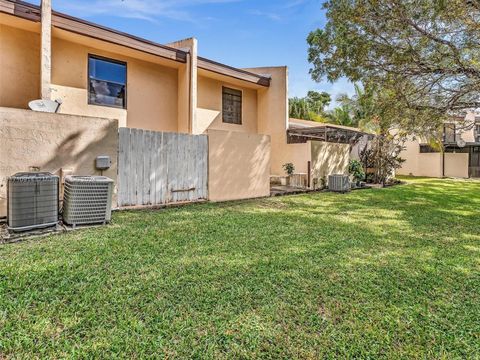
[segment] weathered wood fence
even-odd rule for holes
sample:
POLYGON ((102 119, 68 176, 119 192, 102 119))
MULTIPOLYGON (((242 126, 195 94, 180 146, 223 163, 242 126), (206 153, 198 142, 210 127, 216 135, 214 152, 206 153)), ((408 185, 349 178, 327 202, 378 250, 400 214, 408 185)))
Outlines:
POLYGON ((206 135, 191 135, 175 133, 168 133, 126 128, 119 128, 118 186, 118 203, 120 207, 147 205, 159 205, 178 202, 195 201, 208 198, 208 139, 206 135))

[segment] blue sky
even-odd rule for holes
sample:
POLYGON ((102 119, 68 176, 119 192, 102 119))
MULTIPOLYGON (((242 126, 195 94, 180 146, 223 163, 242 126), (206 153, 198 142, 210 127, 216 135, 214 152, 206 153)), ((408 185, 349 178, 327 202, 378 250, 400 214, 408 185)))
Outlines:
POLYGON ((304 96, 309 89, 326 91, 335 95, 344 92, 352 93, 352 86, 345 80, 332 84, 327 82, 317 83, 311 80, 308 70, 306 37, 311 30, 323 26, 325 19, 321 0, 122 0, 53 0, 53 9, 161 43, 166 43, 176 40, 194 36, 199 40, 199 55, 237 67, 246 67, 276 65, 287 65, 290 71, 289 86, 290 96, 304 96))

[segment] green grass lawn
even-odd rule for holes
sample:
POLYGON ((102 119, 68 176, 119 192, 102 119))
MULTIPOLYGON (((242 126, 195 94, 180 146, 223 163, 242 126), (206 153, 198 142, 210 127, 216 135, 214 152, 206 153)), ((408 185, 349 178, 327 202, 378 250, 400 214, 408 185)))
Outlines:
POLYGON ((369 357, 396 358, 480 358, 480 182, 416 179, 408 185, 379 190, 358 191, 345 195, 322 193, 221 204, 203 204, 165 210, 115 213, 112 226, 84 230, 0 247, 0 358, 126 357, 269 358, 369 357))

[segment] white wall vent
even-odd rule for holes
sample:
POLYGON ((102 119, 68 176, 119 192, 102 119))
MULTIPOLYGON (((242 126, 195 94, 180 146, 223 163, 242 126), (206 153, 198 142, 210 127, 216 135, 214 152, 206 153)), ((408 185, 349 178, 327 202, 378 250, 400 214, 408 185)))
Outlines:
POLYGON ((65 181, 63 215, 63 221, 67 224, 74 226, 79 225, 106 223, 111 220, 111 209, 113 189, 113 180, 103 176, 66 176, 65 181))
POLYGON ((59 177, 48 173, 18 173, 8 178, 7 202, 8 200, 7 211, 8 225, 11 230, 18 231, 25 231, 39 228, 43 228, 56 225, 58 221, 59 183, 59 177))
POLYGON ((329 175, 328 182, 329 191, 330 190, 336 192, 347 192, 351 190, 351 189, 350 183, 348 175, 336 174, 333 175, 329 175))

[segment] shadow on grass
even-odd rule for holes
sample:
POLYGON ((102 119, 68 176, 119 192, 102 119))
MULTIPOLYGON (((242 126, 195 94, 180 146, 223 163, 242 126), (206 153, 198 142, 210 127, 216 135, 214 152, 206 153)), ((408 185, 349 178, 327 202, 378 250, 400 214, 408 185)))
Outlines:
POLYGON ((124 212, 115 214, 113 226, 78 232, 35 242, 0 248, 0 308, 4 309, 0 316, 0 353, 55 356, 78 353, 88 356, 122 355, 149 356, 153 351, 165 355, 183 357, 314 357, 423 356, 427 357, 472 355, 478 351, 479 297, 480 292, 477 212, 480 184, 428 181, 394 188, 356 192, 344 195, 322 193, 224 204, 206 204, 155 212, 124 212))

